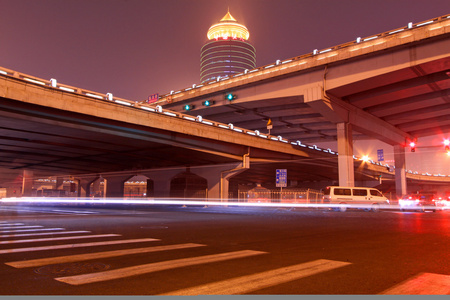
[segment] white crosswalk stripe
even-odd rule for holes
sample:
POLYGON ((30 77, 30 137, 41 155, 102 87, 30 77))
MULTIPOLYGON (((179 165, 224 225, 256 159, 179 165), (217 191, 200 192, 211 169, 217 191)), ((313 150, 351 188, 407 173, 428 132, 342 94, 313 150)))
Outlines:
POLYGON ((86 231, 81 230, 77 231, 66 231, 50 232, 32 233, 15 234, 1 235, 0 234, 0 238, 20 237, 35 236, 54 235, 56 235, 73 234, 78 233, 90 233, 90 231, 86 231))
POLYGON ((8 249, 0 250, 0 254, 18 253, 23 252, 30 252, 39 251, 52 250, 63 249, 80 248, 98 246, 112 245, 132 243, 159 241, 159 239, 147 238, 143 238, 139 239, 119 240, 110 241, 96 242, 89 243, 69 244, 58 245, 46 246, 31 247, 21 248, 8 249))
POLYGON ((333 261, 331 260, 321 259, 313 261, 285 267, 255 274, 235 278, 194 287, 170 292, 162 295, 172 295, 170 296, 181 295, 187 296, 190 295, 236 295, 248 293, 256 290, 265 288, 292 281, 334 269, 346 266, 352 264, 347 262, 333 261))
POLYGON ((0 223, 0 230, 2 227, 9 226, 13 226, 26 225, 23 223, 0 223))
POLYGON ((74 236, 65 237, 47 238, 32 239, 20 240, 16 240, 0 241, 0 245, 3 244, 7 244, 26 243, 37 242, 52 241, 67 240, 78 239, 97 238, 108 237, 112 237, 121 236, 117 234, 97 234, 99 235, 94 235, 74 236))
POLYGON ((4 233, 21 232, 28 232, 45 231, 53 231, 64 230, 64 228, 39 228, 37 229, 29 229, 11 230, 4 230, 0 231, 0 233, 4 233))
POLYGON ((0 227, 0 230, 4 230, 6 229, 10 230, 21 229, 40 228, 44 227, 40 225, 33 225, 29 226, 10 226, 0 227))
POLYGON ((445 275, 429 273, 421 273, 395 286, 384 291, 379 294, 390 295, 450 295, 450 275, 445 275))
POLYGON ((190 258, 186 258, 140 265, 95 273, 71 276, 55 278, 56 280, 73 285, 79 285, 116 279, 139 275, 146 274, 163 270, 167 270, 177 268, 196 265, 209 263, 241 258, 263 254, 267 252, 248 250, 238 251, 190 258))
POLYGON ((120 250, 101 252, 84 254, 65 256, 56 257, 39 259, 22 261, 8 262, 6 264, 13 267, 17 268, 21 268, 34 267, 48 265, 82 261, 95 259, 121 256, 135 254, 148 253, 162 251, 183 249, 197 247, 206 246, 206 245, 190 243, 185 244, 169 245, 162 246, 158 246, 120 250))

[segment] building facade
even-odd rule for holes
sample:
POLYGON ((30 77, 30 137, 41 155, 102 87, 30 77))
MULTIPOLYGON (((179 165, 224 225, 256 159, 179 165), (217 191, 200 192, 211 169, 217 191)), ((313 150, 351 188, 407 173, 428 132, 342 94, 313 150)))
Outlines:
POLYGON ((208 42, 201 48, 200 69, 200 80, 202 83, 224 77, 231 76, 238 73, 243 73, 246 69, 250 70, 256 68, 256 49, 248 42, 249 36, 249 30, 243 25, 238 23, 229 12, 218 23, 211 26, 207 34, 208 42))

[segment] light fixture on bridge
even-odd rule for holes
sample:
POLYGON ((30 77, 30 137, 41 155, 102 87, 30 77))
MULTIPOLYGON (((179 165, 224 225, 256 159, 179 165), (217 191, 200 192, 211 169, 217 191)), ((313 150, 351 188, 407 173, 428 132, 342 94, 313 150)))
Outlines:
POLYGON ((195 105, 189 104, 185 104, 187 105, 184 105, 183 109, 187 111, 191 110, 195 108, 195 105))
POLYGON ((106 94, 107 100, 112 101, 113 99, 113 94, 112 93, 108 93, 106 94))
POLYGON ((227 93, 225 96, 225 99, 229 101, 235 100, 237 97, 235 94, 231 93, 227 93))
POLYGON ((411 152, 415 152, 416 147, 416 143, 414 142, 410 142, 410 144, 409 144, 411 148, 411 152))
POLYGON ((50 78, 50 86, 53 87, 57 87, 57 80, 52 78, 51 80, 50 78))
POLYGON ((215 104, 215 101, 213 100, 206 100, 202 102, 203 107, 204 106, 208 106, 207 107, 215 104))

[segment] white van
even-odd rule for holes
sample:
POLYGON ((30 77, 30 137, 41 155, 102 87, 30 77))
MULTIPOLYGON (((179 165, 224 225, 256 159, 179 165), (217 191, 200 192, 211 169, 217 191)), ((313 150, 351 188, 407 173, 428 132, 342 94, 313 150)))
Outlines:
POLYGON ((389 200, 378 190, 374 188, 360 187, 349 187, 333 186, 329 186, 324 190, 323 203, 326 204, 333 204, 332 207, 334 210, 344 212, 349 208, 353 208, 377 211, 381 208, 389 204, 389 200))

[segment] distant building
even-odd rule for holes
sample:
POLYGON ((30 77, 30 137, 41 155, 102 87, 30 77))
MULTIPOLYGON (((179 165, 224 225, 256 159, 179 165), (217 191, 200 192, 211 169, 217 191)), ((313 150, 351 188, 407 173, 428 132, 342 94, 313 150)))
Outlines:
POLYGON ((247 41, 249 37, 249 31, 245 26, 238 23, 228 12, 219 22, 210 27, 207 36, 209 41, 202 47, 201 54, 200 81, 204 82, 212 80, 217 80, 218 77, 227 77, 239 73, 243 73, 246 69, 250 70, 256 68, 256 49, 247 41))

